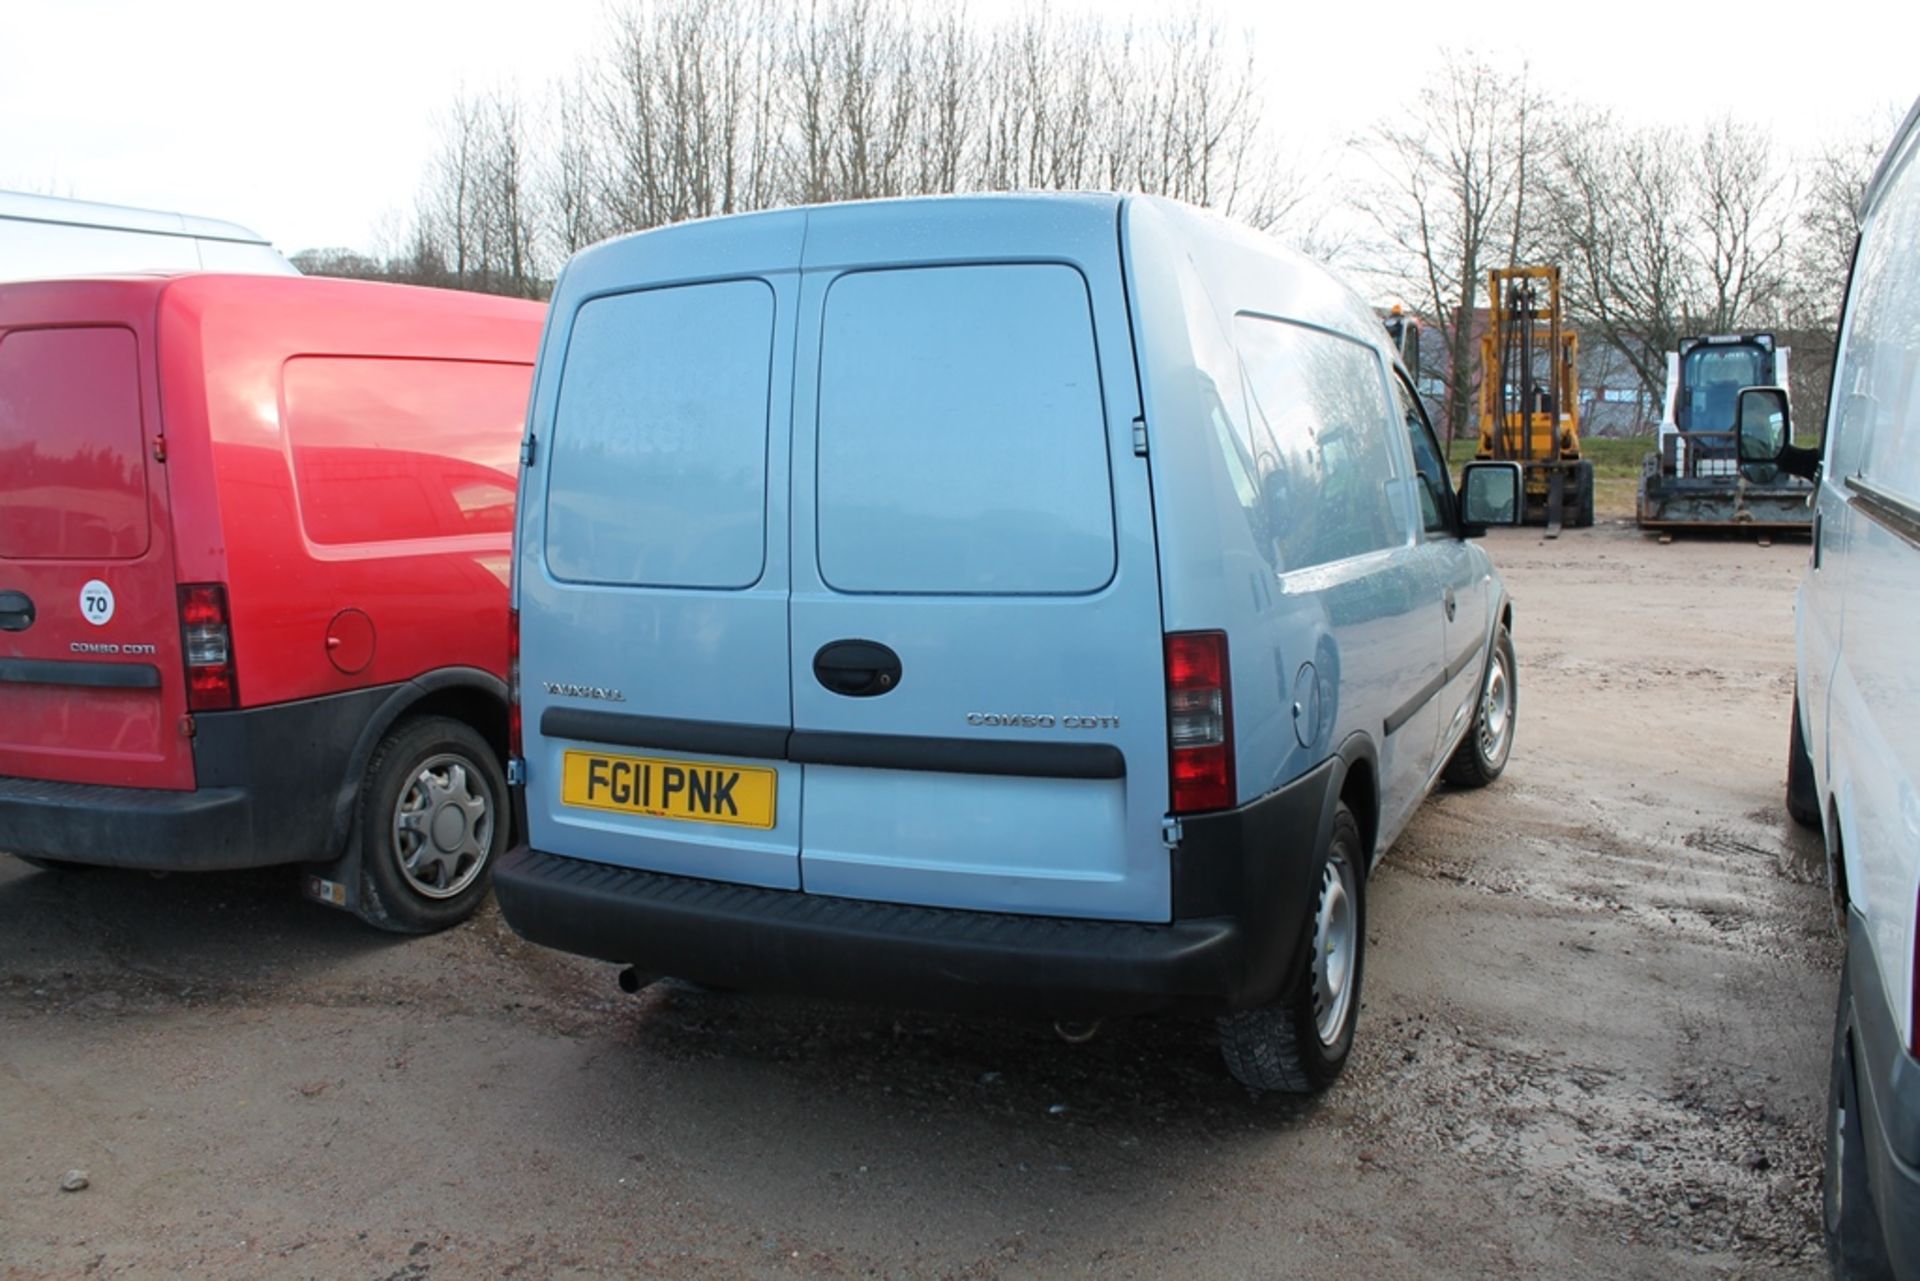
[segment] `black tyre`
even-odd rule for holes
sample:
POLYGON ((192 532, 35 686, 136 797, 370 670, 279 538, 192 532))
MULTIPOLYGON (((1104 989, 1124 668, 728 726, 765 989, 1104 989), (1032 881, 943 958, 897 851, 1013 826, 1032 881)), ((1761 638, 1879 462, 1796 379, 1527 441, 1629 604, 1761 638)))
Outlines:
POLYGON ((1835 1277, 1875 1281, 1893 1276, 1886 1252, 1884 1233, 1869 1193, 1866 1150, 1851 1052, 1847 1014, 1851 1003, 1849 969, 1843 964, 1831 1064, 1826 1157, 1823 1185, 1823 1225, 1828 1256, 1835 1277))
POLYGON ((1364 871, 1367 860, 1357 819, 1343 803, 1336 812, 1332 840, 1318 861, 1316 903, 1302 957, 1286 993, 1273 1004, 1220 1016, 1218 1025, 1221 1047, 1229 1072, 1248 1089, 1306 1094, 1325 1089, 1338 1077, 1349 1055, 1359 1010, 1365 947, 1364 871))
POLYGON ((1591 461, 1582 460, 1575 467, 1575 499, 1572 515, 1569 523, 1573 528, 1590 528, 1595 522, 1594 466, 1591 461))
POLYGON ((93 865, 26 855, 15 854, 18 860, 40 871, 58 873, 77 873, 92 870, 93 865))
POLYGON ((471 915, 488 891, 491 868, 508 843, 507 788, 493 749, 473 728, 452 718, 430 716, 402 720, 375 750, 362 790, 358 820, 362 872, 360 917, 376 927, 402 933, 427 933, 454 925, 471 915))
POLYGON ((1798 693, 1796 689, 1790 727, 1790 737, 1786 792, 1786 808, 1790 817, 1801 826, 1817 831, 1822 829, 1822 817, 1816 783, 1802 725, 1798 693))
POLYGON ((1497 779, 1503 772, 1511 752, 1517 713, 1517 672, 1510 632, 1503 624, 1499 630, 1470 728, 1445 768, 1446 780, 1461 787, 1484 787, 1497 779))

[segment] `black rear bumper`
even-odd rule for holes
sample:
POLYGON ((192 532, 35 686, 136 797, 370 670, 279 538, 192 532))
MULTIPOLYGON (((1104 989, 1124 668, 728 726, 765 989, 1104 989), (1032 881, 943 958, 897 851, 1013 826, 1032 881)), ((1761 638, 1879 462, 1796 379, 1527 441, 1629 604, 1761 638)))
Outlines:
POLYGON ((242 787, 205 788, 181 792, 0 777, 0 851, 54 860, 152 870, 215 870, 256 866, 284 861, 275 851, 256 849, 252 843, 254 798, 242 787))
POLYGON ((257 708, 198 713, 192 747, 197 788, 187 791, 70 783, 0 775, 0 852, 85 864, 162 871, 206 871, 326 861, 339 857, 341 841, 337 815, 344 792, 359 782, 351 757, 376 709, 401 686, 382 686, 257 708))
POLYGON ((1165 924, 1080 920, 872 902, 717 882, 619 867, 517 846, 494 870, 495 891, 508 924, 527 939, 553 948, 717 986, 929 1007, 1029 1011, 1057 1017, 1171 1011, 1206 1013, 1261 1003, 1276 997, 1300 968, 1313 905, 1313 855, 1331 837, 1334 761, 1295 782, 1242 809, 1184 820, 1182 844, 1169 858, 1175 919, 1165 924))

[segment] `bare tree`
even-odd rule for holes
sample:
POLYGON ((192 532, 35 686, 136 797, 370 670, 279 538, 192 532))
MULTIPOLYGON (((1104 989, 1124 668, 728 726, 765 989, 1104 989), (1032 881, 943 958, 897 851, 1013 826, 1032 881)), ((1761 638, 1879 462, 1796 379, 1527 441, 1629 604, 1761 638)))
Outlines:
POLYGON ((1794 187, 1761 131, 1726 118, 1692 129, 1624 127, 1597 111, 1572 115, 1557 135, 1546 186, 1551 204, 1550 251, 1565 263, 1575 322, 1618 354, 1629 365, 1644 394, 1657 397, 1665 381, 1665 356, 1685 337, 1701 333, 1781 327, 1788 317, 1794 187))
POLYGON ((1487 269, 1534 255, 1542 211, 1530 184, 1546 139, 1539 122, 1548 100, 1529 80, 1526 67, 1508 72, 1471 53, 1447 53, 1433 79, 1418 91, 1412 110, 1382 119, 1361 142, 1377 165, 1382 181, 1367 204, 1381 238, 1378 250, 1384 273, 1431 315, 1444 337, 1446 350, 1444 413, 1448 442, 1468 428, 1472 415, 1476 365, 1474 317, 1487 269))
POLYGON ((972 23, 959 3, 932 8, 905 0, 628 0, 610 12, 601 49, 534 104, 503 90, 454 98, 441 125, 441 138, 418 199, 406 249, 388 260, 396 279, 432 276, 462 287, 522 293, 539 292, 564 258, 604 236, 693 218, 805 202, 958 191, 1104 188, 1153 192, 1220 208, 1263 226, 1277 225, 1298 207, 1303 186, 1276 158, 1265 123, 1250 40, 1230 36, 1198 6, 1136 28, 1089 17, 1058 18, 1043 7, 991 26, 972 23))

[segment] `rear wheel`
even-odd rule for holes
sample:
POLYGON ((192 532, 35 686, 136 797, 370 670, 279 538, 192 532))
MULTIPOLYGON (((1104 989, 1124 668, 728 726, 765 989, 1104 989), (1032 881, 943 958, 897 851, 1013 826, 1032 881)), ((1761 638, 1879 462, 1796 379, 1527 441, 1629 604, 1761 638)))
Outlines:
POLYGON ((448 717, 429 716, 400 722, 375 750, 362 791, 359 821, 362 861, 360 916, 370 924, 395 932, 426 933, 451 926, 470 916, 488 891, 490 869, 507 843, 506 784, 492 749, 472 727, 448 717))
POLYGON ((1218 1022, 1220 1041, 1227 1067, 1235 1079, 1252 1090, 1310 1093, 1327 1088, 1340 1073, 1350 1052, 1359 1007, 1365 943, 1363 869, 1365 860, 1359 826, 1351 810, 1342 802, 1336 811, 1332 841, 1320 858, 1310 949, 1286 994, 1273 1004, 1223 1015, 1218 1022))
POLYGON ((1815 830, 1822 829, 1822 818, 1816 783, 1803 729, 1798 694, 1796 689, 1790 727, 1789 759, 1787 771, 1786 806, 1789 816, 1801 826, 1815 830))
POLYGON ((91 870, 93 865, 39 857, 15 854, 18 860, 40 871, 60 873, 73 873, 91 870))
POLYGON ((1512 748, 1517 702, 1516 664, 1509 630, 1502 624, 1495 639, 1491 658, 1470 729, 1445 768, 1447 781, 1462 787, 1483 787, 1495 781, 1503 772, 1512 748))
POLYGON ((1868 1187, 1866 1150, 1855 1075, 1851 1057, 1847 1015, 1850 1004, 1850 970, 1844 963, 1831 1062, 1827 1148, 1823 1186, 1823 1227, 1828 1256, 1836 1277, 1875 1279, 1891 1277, 1884 1236, 1868 1187))

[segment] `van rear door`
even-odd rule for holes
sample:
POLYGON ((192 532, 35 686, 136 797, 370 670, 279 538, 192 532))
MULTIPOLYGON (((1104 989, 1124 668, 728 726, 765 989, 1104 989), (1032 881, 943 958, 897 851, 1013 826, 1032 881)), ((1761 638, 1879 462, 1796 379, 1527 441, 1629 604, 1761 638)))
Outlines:
POLYGON ((159 459, 160 420, 151 343, 157 282, 99 282, 14 285, 0 291, 0 707, 0 774, 53 781, 174 789, 195 785, 189 741, 182 733, 185 697, 165 466, 159 459))
POLYGON ((819 209, 809 228, 799 330, 794 438, 791 758, 804 764, 803 888, 814 893, 956 908, 1146 921, 1170 918, 1165 698, 1159 590, 1146 461, 1132 443, 1139 402, 1120 276, 1116 208, 1110 200, 1036 211, 1006 199, 819 209))
POLYGON ((613 864, 777 888, 799 888, 800 769, 784 759, 791 722, 788 671, 788 490, 794 308, 803 215, 774 213, 742 222, 690 225, 615 242, 575 261, 554 307, 532 406, 533 460, 523 469, 516 574, 530 840, 536 847, 613 864))

